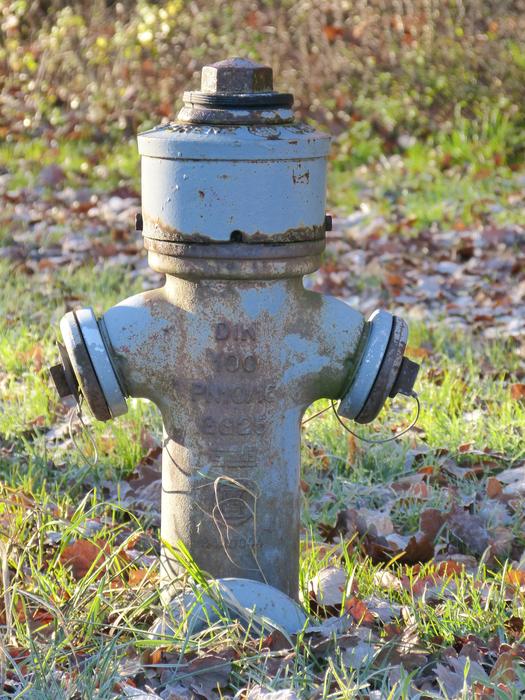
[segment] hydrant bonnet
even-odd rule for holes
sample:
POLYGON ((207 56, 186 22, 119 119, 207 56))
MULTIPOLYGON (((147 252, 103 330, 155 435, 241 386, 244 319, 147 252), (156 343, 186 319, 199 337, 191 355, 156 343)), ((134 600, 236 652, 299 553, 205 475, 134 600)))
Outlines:
POLYGON ((173 243, 279 243, 323 241, 325 232, 326 161, 329 148, 329 137, 304 124, 295 123, 290 109, 292 96, 274 92, 271 79, 271 69, 243 59, 231 59, 203 68, 203 91, 185 93, 186 106, 180 112, 178 121, 140 134, 138 140, 142 163, 143 234, 148 251, 167 253, 176 252, 173 243), (279 102, 288 104, 284 114, 279 102))

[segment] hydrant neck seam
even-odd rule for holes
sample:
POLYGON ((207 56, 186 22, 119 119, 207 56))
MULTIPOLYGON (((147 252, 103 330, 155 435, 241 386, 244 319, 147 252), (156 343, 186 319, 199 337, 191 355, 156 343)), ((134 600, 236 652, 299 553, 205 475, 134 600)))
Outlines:
POLYGON ((346 381, 342 390, 337 398, 341 399, 345 396, 351 387, 364 359, 365 351, 370 334, 371 328, 371 324, 367 321, 364 325, 363 331, 359 339, 357 347, 352 356, 354 360, 352 370, 348 375, 346 381), (356 362, 354 359, 358 358, 356 362))
POLYGON ((112 367, 121 390, 125 397, 130 397, 131 394, 125 382, 116 362, 114 361, 115 352, 110 339, 103 317, 98 319, 99 329, 105 345, 109 361, 112 367))

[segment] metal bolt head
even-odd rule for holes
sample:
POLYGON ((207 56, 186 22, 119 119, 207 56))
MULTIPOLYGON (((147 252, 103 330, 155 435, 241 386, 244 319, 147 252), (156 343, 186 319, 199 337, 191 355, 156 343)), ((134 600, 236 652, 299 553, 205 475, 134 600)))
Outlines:
POLYGON ((209 94, 235 94, 264 93, 273 91, 273 72, 271 68, 257 63, 252 60, 234 57, 203 67, 201 74, 201 92, 209 94))
POLYGON ((72 395, 71 389, 69 386, 63 365, 59 363, 49 368, 49 373, 57 391, 58 395, 62 398, 72 395))

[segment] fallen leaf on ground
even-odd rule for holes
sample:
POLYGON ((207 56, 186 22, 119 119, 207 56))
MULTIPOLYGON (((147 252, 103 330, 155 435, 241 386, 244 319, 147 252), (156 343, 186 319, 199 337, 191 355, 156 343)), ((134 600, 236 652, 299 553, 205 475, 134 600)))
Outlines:
POLYGON ((393 482, 391 485, 394 491, 399 494, 399 499, 424 499, 428 498, 428 487, 425 480, 427 475, 423 472, 418 472, 418 473, 403 477, 393 482))
POLYGON ((510 553, 515 539, 514 534, 511 529, 502 526, 498 526, 492 530, 489 543, 489 563, 493 564, 497 562, 505 560, 510 553))
POLYGON ((394 532, 394 526, 391 517, 386 513, 379 511, 362 508, 358 510, 356 515, 357 519, 357 526, 360 535, 370 534, 375 537, 379 537, 388 535, 394 532))
POLYGON ((400 635, 394 635, 387 644, 380 649, 375 660, 375 665, 379 667, 383 667, 387 665, 401 665, 408 671, 421 667, 427 662, 427 653, 421 643, 415 622, 407 625, 400 635))
POLYGON ((145 580, 150 572, 150 569, 132 569, 129 574, 128 581, 129 586, 133 587, 138 586, 145 580))
POLYGON ((503 471, 498 474, 498 480, 504 484, 503 493, 504 495, 517 496, 525 495, 525 465, 522 466, 509 468, 503 471))
POLYGON ((519 660, 512 651, 508 651, 499 655, 491 671, 490 676, 491 680, 497 679, 496 680, 508 683, 514 683, 517 679, 517 675, 515 670, 515 666, 519 660))
POLYGON ((345 600, 345 609, 354 619, 356 623, 366 625, 372 625, 376 622, 376 617, 369 609, 366 602, 355 597, 345 600))
POLYGON ((333 609, 338 611, 332 614, 338 614, 343 602, 343 597, 347 598, 348 590, 349 577, 346 571, 339 567, 327 567, 320 570, 310 581, 308 585, 310 600, 322 608, 333 609))
POLYGON ((521 383, 515 383, 510 385, 510 392, 512 400, 521 400, 525 399, 525 384, 521 383))
POLYGON ((447 526, 451 533, 465 545, 472 552, 479 555, 483 553, 489 544, 489 538, 487 530, 482 520, 478 515, 470 513, 468 510, 459 506, 455 506, 449 513, 446 520, 447 526))
POLYGON ((471 687, 474 681, 484 682, 489 680, 486 673, 481 665, 465 656, 460 656, 457 658, 451 657, 446 660, 446 664, 440 663, 436 664, 435 672, 446 693, 448 698, 455 698, 461 696, 463 689, 471 687))
POLYGON ((386 570, 379 569, 374 571, 373 580, 374 586, 386 590, 402 591, 403 587, 400 579, 390 571, 386 570))
POLYGON ((235 654, 232 650, 225 650, 222 652, 207 654, 194 658, 185 666, 180 668, 177 674, 177 683, 202 696, 208 700, 216 700, 218 690, 227 686, 229 681, 229 677, 231 672, 231 661, 235 654))
POLYGON ((255 685, 250 688, 246 694, 238 694, 238 697, 244 700, 299 700, 294 690, 289 689, 277 690, 268 690, 259 685, 255 685))
POLYGON ((497 497, 502 494, 503 488, 501 482, 495 477, 490 476, 487 480, 486 489, 487 496, 492 499, 497 497))
POLYGON ((525 570, 512 568, 508 568, 505 574, 505 582, 509 584, 514 586, 519 587, 525 586, 525 570))
POLYGON ((370 666, 373 660, 377 650, 375 646, 369 642, 360 639, 356 637, 355 642, 352 646, 346 647, 346 643, 341 655, 343 661, 349 668, 357 670, 364 666, 370 666))
POLYGON ((366 604, 369 612, 384 624, 390 623, 394 619, 400 616, 401 612, 401 606, 398 604, 375 595, 371 595, 364 600, 366 604))
POLYGON ((107 543, 102 543, 98 544, 88 540, 78 540, 65 547, 60 556, 61 563, 65 566, 71 566, 73 576, 76 580, 80 580, 86 575, 93 565, 97 568, 104 562, 108 553, 108 547, 107 543))
POLYGON ((122 506, 129 510, 142 515, 148 515, 154 524, 160 525, 160 507, 162 487, 162 483, 160 459, 162 448, 158 446, 149 449, 147 453, 137 466, 136 470, 128 480, 115 483, 111 482, 104 482, 104 487, 108 489, 110 498, 120 502, 122 506))

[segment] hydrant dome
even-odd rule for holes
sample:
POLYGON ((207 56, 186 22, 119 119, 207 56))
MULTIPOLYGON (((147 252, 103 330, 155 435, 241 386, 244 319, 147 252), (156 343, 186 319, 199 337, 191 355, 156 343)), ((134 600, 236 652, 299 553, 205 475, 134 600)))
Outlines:
POLYGON ((272 69, 247 59, 233 58, 206 66, 202 70, 201 91, 183 93, 185 104, 176 121, 139 134, 138 145, 142 160, 142 182, 143 232, 148 250, 159 250, 159 246, 151 241, 186 243, 292 243, 324 240, 326 173, 330 137, 306 124, 294 122, 291 110, 293 95, 273 91, 272 69))

